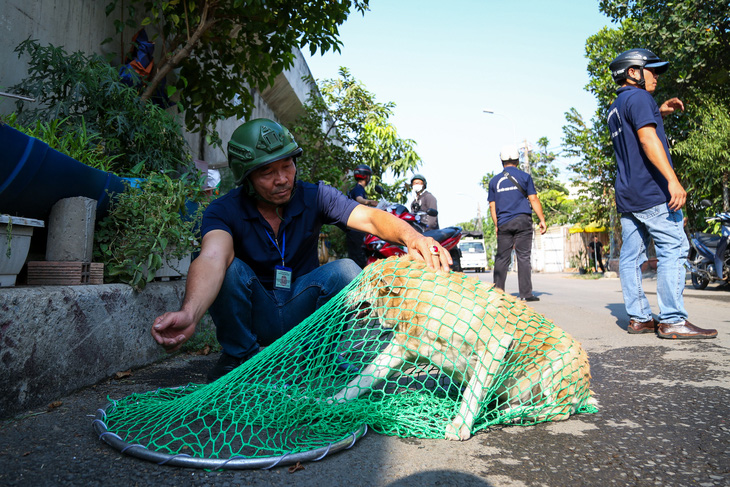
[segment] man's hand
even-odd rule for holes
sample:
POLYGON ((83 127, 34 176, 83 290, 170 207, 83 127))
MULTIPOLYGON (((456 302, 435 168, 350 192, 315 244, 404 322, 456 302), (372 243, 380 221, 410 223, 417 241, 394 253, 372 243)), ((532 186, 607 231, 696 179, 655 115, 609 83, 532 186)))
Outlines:
POLYGON ((371 233, 386 241, 407 246, 409 255, 414 259, 423 261, 431 268, 448 272, 452 263, 451 255, 434 239, 430 237, 426 237, 419 233, 405 221, 389 213, 359 205, 353 209, 348 220, 347 226, 365 233, 371 233))
POLYGON ((419 236, 415 238, 407 243, 408 251, 409 255, 416 260, 421 260, 425 262, 427 266, 435 270, 442 270, 446 272, 450 272, 450 265, 454 263, 449 252, 434 239, 430 237, 419 236))
POLYGON ((668 188, 670 195, 670 200, 668 203, 669 208, 674 211, 678 211, 680 209, 685 205, 687 196, 686 192, 680 183, 676 179, 668 184, 668 188))
POLYGON ((547 226, 545 220, 541 220, 539 223, 539 229, 541 234, 545 234, 547 230, 547 226))
POLYGON ((678 109, 684 112, 684 106, 682 101, 679 98, 675 97, 664 102, 659 108, 660 113, 663 118, 671 114, 678 109))
POLYGON ((196 324, 188 313, 183 311, 168 312, 156 319, 151 329, 151 333, 155 340, 166 349, 167 353, 171 353, 179 349, 193 334, 196 328, 196 324))

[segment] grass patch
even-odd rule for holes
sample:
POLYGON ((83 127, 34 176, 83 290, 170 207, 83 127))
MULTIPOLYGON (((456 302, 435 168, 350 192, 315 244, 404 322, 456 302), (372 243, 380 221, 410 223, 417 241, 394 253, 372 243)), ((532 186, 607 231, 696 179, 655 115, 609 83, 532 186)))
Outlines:
POLYGON ((221 347, 216 338, 216 329, 211 317, 206 313, 196 328, 196 331, 193 335, 181 348, 181 352, 199 355, 207 355, 210 353, 221 351, 221 347))

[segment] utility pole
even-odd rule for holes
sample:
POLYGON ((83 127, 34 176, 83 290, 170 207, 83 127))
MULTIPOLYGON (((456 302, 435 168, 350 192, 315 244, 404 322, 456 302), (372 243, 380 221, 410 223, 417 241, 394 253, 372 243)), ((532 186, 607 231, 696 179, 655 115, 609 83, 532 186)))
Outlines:
POLYGON ((525 171, 529 174, 531 174, 531 169, 529 157, 529 148, 528 143, 526 139, 524 139, 524 165, 525 171))
POLYGON ((482 216, 481 212, 480 205, 481 204, 477 203, 477 223, 476 228, 478 232, 482 235, 482 238, 484 238, 483 225, 482 216))

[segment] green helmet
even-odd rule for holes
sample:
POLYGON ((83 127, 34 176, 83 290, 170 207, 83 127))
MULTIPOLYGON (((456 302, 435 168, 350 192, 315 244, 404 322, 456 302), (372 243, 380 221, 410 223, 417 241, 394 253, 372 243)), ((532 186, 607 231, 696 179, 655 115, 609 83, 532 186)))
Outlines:
POLYGON ((302 151, 287 128, 269 119, 260 118, 248 121, 236 129, 232 135, 228 145, 228 154, 229 166, 233 173, 236 185, 241 185, 248 176, 255 170, 266 165, 285 158, 299 156, 302 151))

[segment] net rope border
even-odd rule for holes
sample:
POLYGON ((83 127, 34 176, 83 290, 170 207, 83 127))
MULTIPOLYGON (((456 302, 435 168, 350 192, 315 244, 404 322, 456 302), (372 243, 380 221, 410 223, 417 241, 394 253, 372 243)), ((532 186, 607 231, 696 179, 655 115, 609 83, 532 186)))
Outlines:
POLYGON ((210 458, 194 457, 187 454, 170 454, 152 450, 141 444, 130 444, 115 433, 108 430, 105 422, 106 411, 115 404, 111 401, 102 409, 97 410, 92 426, 99 439, 121 453, 140 459, 163 465, 211 470, 236 469, 261 469, 266 470, 279 466, 293 465, 299 463, 322 460, 327 456, 353 447, 356 442, 367 434, 368 426, 364 424, 341 440, 313 450, 303 452, 289 453, 277 456, 257 457, 234 456, 229 458, 210 458))

